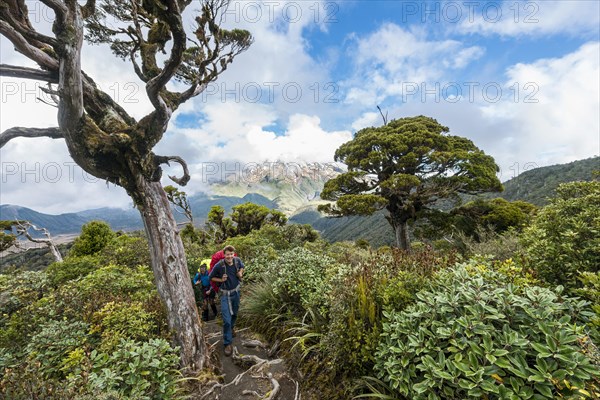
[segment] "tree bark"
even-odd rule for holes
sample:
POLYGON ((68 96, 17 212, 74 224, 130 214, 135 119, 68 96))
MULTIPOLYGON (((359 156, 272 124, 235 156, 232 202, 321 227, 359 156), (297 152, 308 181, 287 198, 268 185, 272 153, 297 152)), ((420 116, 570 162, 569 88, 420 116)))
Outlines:
POLYGON ((175 220, 172 215, 167 197, 159 182, 149 182, 140 174, 136 180, 137 192, 131 196, 138 199, 138 208, 141 214, 148 237, 153 270, 158 291, 167 309, 168 321, 169 326, 175 336, 176 342, 181 348, 181 365, 188 368, 189 372, 202 370, 208 363, 208 354, 189 276, 184 249, 175 220))
POLYGON ((402 222, 399 222, 394 225, 395 236, 396 240, 396 244, 399 248, 403 250, 410 251, 410 241, 408 231, 408 225, 406 221, 402 222))

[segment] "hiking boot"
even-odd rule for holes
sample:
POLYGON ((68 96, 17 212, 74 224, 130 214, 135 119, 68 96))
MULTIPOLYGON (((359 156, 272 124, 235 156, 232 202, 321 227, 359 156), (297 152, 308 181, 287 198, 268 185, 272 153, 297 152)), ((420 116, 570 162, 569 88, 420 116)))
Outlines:
POLYGON ((204 321, 208 321, 209 319, 209 315, 208 310, 203 310, 202 316, 202 320, 204 321))
POLYGON ((225 356, 231 356, 232 354, 232 346, 231 344, 224 346, 224 352, 225 356))

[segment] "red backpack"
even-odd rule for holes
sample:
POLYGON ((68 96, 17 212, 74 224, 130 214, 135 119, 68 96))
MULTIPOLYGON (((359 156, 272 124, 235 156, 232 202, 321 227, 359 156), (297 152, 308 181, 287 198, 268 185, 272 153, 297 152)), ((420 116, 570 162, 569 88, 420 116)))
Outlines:
MULTIPOLYGON (((212 269, 217 263, 225 258, 223 250, 220 250, 215 253, 212 256, 210 264, 210 269, 212 272, 212 269)), ((218 293, 220 284, 211 280, 210 282, 211 286, 215 292, 216 293, 218 293)), ((237 253, 234 253, 234 256, 237 257, 237 253)))

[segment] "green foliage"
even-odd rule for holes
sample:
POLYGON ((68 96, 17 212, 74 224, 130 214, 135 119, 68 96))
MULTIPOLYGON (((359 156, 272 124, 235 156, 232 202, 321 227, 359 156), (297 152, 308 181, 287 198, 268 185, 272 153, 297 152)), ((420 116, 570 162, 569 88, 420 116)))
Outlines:
POLYGON ((98 268, 100 257, 88 255, 86 256, 70 256, 66 258, 61 262, 55 262, 48 267, 46 271, 49 283, 54 286, 56 286, 84 276, 98 268))
POLYGON ((536 269, 541 278, 554 285, 562 285, 569 289, 582 286, 578 279, 580 272, 600 272, 600 180, 590 182, 573 182, 559 186, 557 190, 557 197, 547 206, 542 209, 532 225, 524 231, 523 239, 526 253, 532 268, 536 269))
POLYGON ((135 341, 145 341, 157 335, 157 329, 153 314, 145 310, 144 304, 140 302, 122 303, 109 302, 101 309, 93 314, 92 319, 93 324, 89 333, 97 333, 101 335, 101 343, 97 350, 101 351, 110 352, 117 346, 121 339, 131 339, 135 341))
POLYGON ((277 339, 284 329, 283 326, 274 323, 285 318, 285 306, 278 295, 274 294, 272 281, 268 279, 262 279, 252 283, 244 293, 244 299, 241 303, 240 318, 243 323, 252 328, 254 331, 262 333, 269 340, 277 339))
POLYGON ((595 273, 585 272, 580 275, 580 280, 582 284, 582 288, 575 290, 576 294, 590 301, 592 305, 592 309, 595 313, 595 317, 591 321, 598 331, 600 328, 600 272, 595 273))
POLYGON ((221 206, 213 206, 210 211, 207 218, 209 228, 215 232, 215 242, 220 243, 230 237, 248 235, 253 231, 258 230, 267 225, 280 226, 284 226, 287 222, 287 217, 282 212, 249 202, 248 202, 231 207, 233 208, 230 217, 225 217, 225 209, 221 206))
POLYGON ((111 265, 97 269, 80 279, 68 282, 39 301, 35 310, 30 310, 33 318, 64 318, 91 322, 95 312, 101 309, 108 303, 113 302, 118 303, 122 302, 126 303, 138 301, 147 305, 149 312, 156 311, 157 320, 163 322, 164 315, 153 280, 152 271, 147 267, 141 266, 133 269, 121 266, 111 265))
POLYGON ((102 265, 107 265, 112 264, 134 268, 141 265, 144 266, 150 266, 150 259, 148 243, 147 239, 144 237, 127 235, 123 234, 118 236, 110 242, 101 250, 100 255, 102 261, 102 265))
POLYGON ((447 134, 449 129, 430 117, 419 116, 390 121, 387 125, 377 128, 371 127, 360 130, 352 140, 340 146, 335 152, 335 161, 344 163, 349 168, 347 172, 327 182, 321 194, 322 199, 337 201, 336 206, 325 206, 326 211, 334 215, 367 215, 385 207, 388 213, 388 220, 396 231, 402 230, 404 234, 397 234, 399 247, 404 243, 399 239, 406 234, 406 222, 416 219, 432 200, 452 197, 459 193, 479 193, 485 191, 500 191, 502 187, 495 174, 499 170, 491 156, 487 156, 468 139, 447 134))
POLYGON ((192 211, 187 198, 187 194, 183 191, 178 190, 178 189, 171 185, 164 187, 164 188, 168 201, 173 205, 176 211, 180 213, 185 215, 188 220, 193 224, 193 216, 192 211))
POLYGON ((118 345, 115 351, 109 354, 93 351, 90 358, 93 363, 93 369, 89 378, 89 385, 92 393, 115 392, 124 397, 134 399, 173 399, 177 394, 176 382, 178 378, 177 367, 179 363, 178 348, 173 348, 164 339, 153 339, 147 342, 137 342, 130 340, 122 340, 118 345))
POLYGON ((14 221, 0 220, 0 253, 8 249, 14 245, 16 241, 16 236, 12 232, 13 225, 17 222, 14 221))
POLYGON ((36 365, 36 369, 44 378, 53 379, 64 379, 68 374, 68 366, 66 363, 69 357, 70 353, 83 346, 85 346, 86 336, 88 329, 88 325, 82 322, 50 321, 43 325, 38 333, 32 336, 25 349, 31 364, 36 365))
POLYGON ((462 206, 452 210, 453 222, 455 228, 467 235, 479 239, 477 228, 480 227, 488 228, 499 233, 504 232, 511 228, 519 230, 529 224, 537 208, 532 204, 522 201, 509 202, 501 198, 496 198, 491 200, 479 199, 469 202, 462 206))
POLYGON ((33 303, 42 297, 46 291, 47 277, 45 273, 25 271, 16 274, 12 276, 4 275, 0 275, 0 327, 3 327, 6 322, 9 315, 33 303))
POLYGON ((236 230, 230 217, 225 217, 225 209, 219 205, 215 205, 217 206, 212 206, 207 216, 207 225, 209 229, 214 233, 214 239, 216 243, 222 243, 228 238, 235 235, 236 230))
POLYGON ((413 399, 470 398, 554 398, 581 394, 580 389, 592 390, 593 380, 600 375, 598 370, 582 352, 578 341, 585 339, 584 326, 579 323, 579 311, 585 309, 585 302, 563 297, 559 292, 537 287, 524 287, 520 293, 513 284, 506 285, 505 276, 494 272, 478 273, 464 266, 460 266, 439 276, 431 290, 426 290, 417 294, 418 302, 403 312, 391 311, 385 313, 386 319, 377 355, 376 369, 378 378, 387 383, 395 396, 401 395, 413 399))
POLYGON ((309 309, 319 310, 322 314, 326 313, 327 298, 330 294, 332 288, 329 279, 335 273, 343 266, 337 264, 329 257, 316 254, 302 248, 295 248, 281 253, 278 259, 268 263, 265 276, 273 281, 273 292, 277 295, 291 308, 297 308, 300 317, 309 309))
POLYGON ((475 232, 478 239, 461 233, 457 234, 453 245, 460 250, 462 254, 468 257, 479 255, 490 256, 496 260, 507 260, 519 256, 522 252, 522 247, 519 233, 512 229, 502 233, 496 233, 493 229, 478 227, 475 232))
POLYGON ((104 247, 114 239, 116 235, 107 223, 102 221, 91 221, 91 222, 84 224, 82 228, 81 234, 75 241, 69 253, 70 256, 77 256, 94 255, 101 251, 104 247))

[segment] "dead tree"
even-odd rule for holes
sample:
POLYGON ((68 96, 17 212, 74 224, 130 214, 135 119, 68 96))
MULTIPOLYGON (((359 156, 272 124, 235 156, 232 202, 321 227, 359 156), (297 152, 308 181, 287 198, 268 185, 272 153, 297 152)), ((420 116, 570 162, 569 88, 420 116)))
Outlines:
POLYGON ((193 3, 189 0, 89 0, 83 5, 74 0, 39 0, 53 10, 54 18, 51 36, 38 32, 29 19, 26 0, 0 0, 0 33, 12 42, 16 51, 38 64, 39 68, 1 64, 0 76, 34 79, 54 84, 46 92, 55 99, 58 110, 58 126, 39 129, 15 127, 0 133, 0 147, 15 137, 47 137, 64 139, 71 157, 86 173, 123 187, 131 197, 141 214, 150 245, 151 261, 159 294, 167 310, 169 325, 181 350, 181 365, 191 371, 198 371, 207 364, 207 352, 190 282, 183 245, 165 193, 160 182, 162 172, 161 165, 173 161, 184 167, 183 177, 174 179, 182 186, 190 179, 184 161, 176 156, 161 156, 153 153, 154 146, 161 140, 173 113, 180 105, 199 94, 226 69, 236 56, 250 46, 252 38, 249 32, 242 30, 223 30, 219 25, 229 0, 207 0, 193 3), (93 44, 109 44, 115 55, 130 62, 136 74, 143 83, 153 110, 138 122, 96 85, 93 79, 81 69, 81 51, 84 39, 93 44), (193 34, 186 34, 182 20, 182 12, 192 4, 200 8, 193 34), (167 84, 174 80, 184 83, 186 89, 179 92, 167 89, 167 84), (167 54, 168 58, 162 63, 159 53, 167 54))
POLYGON ((53 256, 57 262, 63 261, 62 256, 60 252, 54 242, 49 232, 46 228, 39 228, 35 225, 28 221, 20 221, 16 220, 14 224, 16 231, 16 237, 23 236, 30 241, 34 243, 39 243, 43 244, 48 247, 53 256), (45 238, 35 238, 29 233, 29 229, 31 229, 38 232, 42 232, 45 238))

